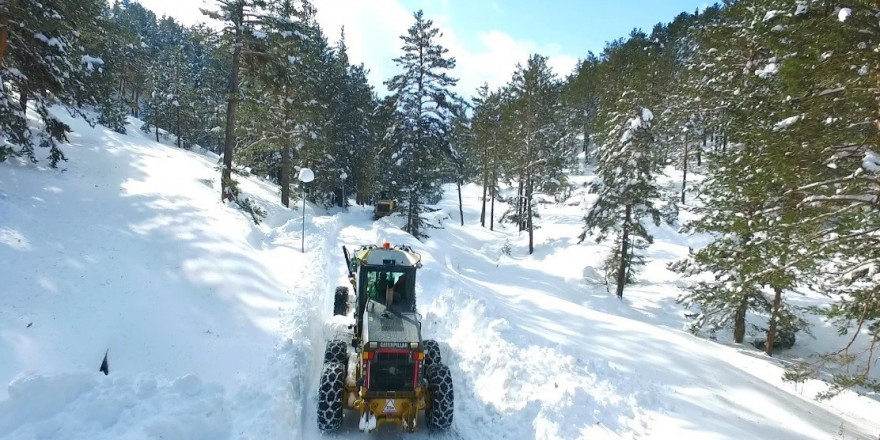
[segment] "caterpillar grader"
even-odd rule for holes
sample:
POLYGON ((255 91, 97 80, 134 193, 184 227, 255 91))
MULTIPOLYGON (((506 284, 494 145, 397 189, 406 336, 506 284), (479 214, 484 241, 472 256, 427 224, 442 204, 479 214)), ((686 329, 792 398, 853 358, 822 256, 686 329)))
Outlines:
POLYGON ((374 210, 373 220, 377 220, 383 217, 390 216, 397 208, 397 204, 394 200, 383 198, 376 202, 374 210))
MULTIPOLYGON (((421 338, 421 317, 416 308, 415 279, 417 269, 421 268, 421 256, 405 246, 392 247, 386 242, 382 247, 364 245, 352 255, 343 247, 350 283, 355 292, 353 308, 354 323, 345 339, 335 339, 327 342, 318 395, 318 428, 324 432, 333 432, 341 426, 344 409, 358 411, 360 431, 372 432, 383 424, 396 424, 402 432, 416 432, 419 427, 419 413, 423 411, 425 424, 431 429, 442 430, 450 428, 453 420, 453 387, 450 370, 442 361, 438 342, 421 338)), ((334 300, 334 315, 347 315, 349 311, 349 287, 341 286, 336 289, 334 300)))

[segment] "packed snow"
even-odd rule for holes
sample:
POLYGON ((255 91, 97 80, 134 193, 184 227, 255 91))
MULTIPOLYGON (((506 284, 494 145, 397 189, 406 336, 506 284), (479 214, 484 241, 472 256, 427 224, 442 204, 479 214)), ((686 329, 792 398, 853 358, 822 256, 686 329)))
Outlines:
POLYGON ((802 119, 803 117, 801 114, 796 116, 789 117, 777 122, 774 126, 774 131, 779 131, 784 130, 790 127, 802 119))
MULTIPOLYGON (((453 428, 445 433, 398 434, 393 426, 379 426, 380 438, 541 439, 699 438, 704 439, 876 439, 880 433, 880 401, 848 392, 823 403, 811 398, 825 386, 818 380, 796 385, 781 382, 782 367, 791 359, 829 350, 841 342, 832 326, 818 322, 814 338, 800 336, 794 348, 772 359, 750 346, 700 338, 685 331, 686 311, 674 302, 683 284, 665 265, 706 243, 706 237, 681 236, 674 225, 658 227, 639 283, 627 288, 622 303, 606 290, 600 268, 608 248, 589 240, 578 245, 585 209, 594 200, 585 185, 594 178, 590 169, 572 177, 571 196, 562 201, 542 200, 534 254, 527 255, 527 237, 496 222, 495 232, 478 226, 480 187, 463 187, 465 226, 460 226, 455 186, 450 186, 431 218, 430 238, 421 243, 402 231, 398 216, 372 222, 370 207, 325 210, 307 203, 303 226, 301 204, 280 207, 277 186, 255 177, 239 177, 241 190, 269 212, 264 222, 255 226, 247 214, 219 201, 217 156, 157 144, 132 120, 126 136, 56 113, 75 129, 65 150, 70 159, 55 170, 14 159, 0 165, 0 277, 4 280, 0 304, 0 381, 9 385, 0 390, 0 439, 362 439, 357 414, 348 411, 339 433, 325 438, 316 428, 317 383, 325 340, 346 324, 331 317, 333 288, 346 282, 341 246, 390 243, 411 245, 424 258, 417 282, 424 336, 438 339, 454 379, 456 404, 453 428), (97 371, 106 352, 110 375, 97 371)), ((821 298, 804 296, 801 303, 819 303, 821 298)))

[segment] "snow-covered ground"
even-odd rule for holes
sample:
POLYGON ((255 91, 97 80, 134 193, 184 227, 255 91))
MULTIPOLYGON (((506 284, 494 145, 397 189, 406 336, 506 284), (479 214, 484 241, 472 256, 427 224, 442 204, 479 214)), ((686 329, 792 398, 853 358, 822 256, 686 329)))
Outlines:
MULTIPOLYGON (((425 335, 439 340, 454 377, 456 408, 453 429, 446 433, 397 434, 392 425, 380 428, 380 438, 537 439, 698 438, 703 439, 876 439, 880 433, 880 402, 848 393, 821 404, 811 399, 822 383, 786 384, 780 380, 785 355, 772 360, 753 348, 702 340, 684 331, 683 311, 675 302, 681 282, 664 266, 703 242, 700 237, 681 237, 672 226, 659 227, 639 284, 627 289, 622 303, 589 279, 606 254, 606 247, 590 241, 578 244, 585 207, 592 196, 579 186, 565 202, 542 205, 534 255, 526 255, 527 237, 502 226, 491 232, 475 224, 479 214, 479 187, 464 187, 466 227, 459 226, 457 195, 451 189, 433 220, 444 227, 429 231, 431 238, 421 243, 401 231, 395 218, 373 222, 368 208, 329 211, 306 207, 305 252, 301 252, 302 206, 280 208, 276 187, 258 178, 241 178, 241 189, 270 213, 258 227, 242 212, 219 202, 217 158, 158 144, 130 124, 128 136, 68 119, 75 131, 65 149, 70 160, 55 170, 14 160, 0 165, 0 381, 9 387, 0 388, 0 439, 310 439, 322 437, 316 427, 316 387, 335 285, 345 284, 341 245, 392 243, 410 245, 424 257, 417 284, 425 335), (106 352, 110 375, 97 371, 106 352)), ((833 346, 831 327, 819 327, 814 340, 803 336, 788 356, 806 356, 833 346)), ((350 412, 339 433, 327 438, 363 438, 350 412)), ((576 186, 591 177, 573 176, 576 186)))

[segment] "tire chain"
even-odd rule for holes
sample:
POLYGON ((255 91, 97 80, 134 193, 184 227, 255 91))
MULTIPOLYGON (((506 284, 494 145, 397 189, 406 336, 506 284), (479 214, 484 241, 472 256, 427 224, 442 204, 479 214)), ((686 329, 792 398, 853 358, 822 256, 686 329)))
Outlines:
POLYGON ((437 341, 433 340, 423 340, 422 344, 425 355, 424 363, 426 367, 430 365, 438 364, 442 363, 442 359, 440 351, 440 347, 437 341))
POLYGON ((325 432, 337 430, 341 424, 343 416, 343 397, 345 370, 344 365, 338 362, 325 363, 321 376, 321 381, 319 389, 319 398, 317 411, 318 419, 318 426, 320 430, 325 432))
POLYGON ((437 363, 427 367, 427 376, 430 394, 430 404, 425 413, 426 422, 427 426, 433 429, 445 430, 451 427, 454 413, 454 397, 452 377, 449 368, 445 365, 437 363))
POLYGON ((348 362, 348 353, 347 349, 348 345, 345 341, 339 340, 328 341, 325 349, 324 360, 325 363, 334 362, 338 362, 345 366, 348 362))

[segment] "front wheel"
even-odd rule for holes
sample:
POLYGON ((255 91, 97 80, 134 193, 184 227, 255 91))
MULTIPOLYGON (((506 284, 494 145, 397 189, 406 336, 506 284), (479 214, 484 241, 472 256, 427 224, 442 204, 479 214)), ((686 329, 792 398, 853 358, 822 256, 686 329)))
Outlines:
POLYGON ((449 368, 445 365, 437 363, 426 367, 426 373, 430 395, 429 404, 425 412, 426 423, 429 428, 441 430, 445 430, 451 427, 453 419, 454 401, 453 385, 451 375, 449 368))

